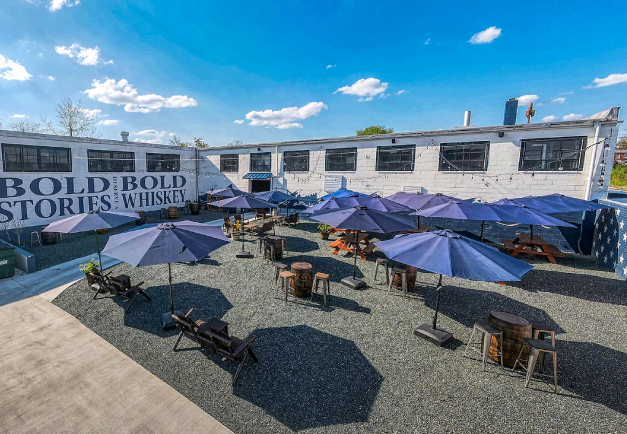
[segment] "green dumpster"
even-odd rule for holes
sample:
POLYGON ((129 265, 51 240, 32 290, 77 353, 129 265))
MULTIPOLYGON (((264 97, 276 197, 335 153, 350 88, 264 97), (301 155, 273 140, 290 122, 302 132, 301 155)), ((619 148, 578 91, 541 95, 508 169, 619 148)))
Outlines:
POLYGON ((15 257, 14 253, 15 247, 1 243, 0 244, 0 279, 3 278, 12 277, 14 274, 15 257))

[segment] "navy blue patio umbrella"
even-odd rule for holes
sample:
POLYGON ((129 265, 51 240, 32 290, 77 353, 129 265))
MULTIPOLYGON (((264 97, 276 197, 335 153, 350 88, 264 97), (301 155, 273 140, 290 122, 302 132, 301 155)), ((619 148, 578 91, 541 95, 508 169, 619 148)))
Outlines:
POLYGON ((168 266, 171 312, 163 315, 162 322, 165 329, 172 325, 171 315, 174 311, 172 288, 171 263, 199 261, 213 251, 229 243, 221 228, 191 221, 180 221, 175 223, 151 224, 110 237, 102 253, 130 264, 136 267, 163 264, 167 262, 168 266))
POLYGON ((245 192, 236 188, 231 184, 228 187, 216 190, 210 190, 206 192, 206 193, 210 195, 221 196, 225 198, 230 198, 246 194, 249 194, 245 192))
POLYGON ((329 194, 322 197, 321 200, 325 200, 330 198, 331 197, 347 197, 356 195, 365 196, 366 196, 366 194, 357 192, 347 189, 343 187, 339 189, 334 192, 329 194))
POLYGON ((365 286, 365 281, 356 278, 356 269, 357 253, 359 238, 359 233, 362 231, 380 233, 388 233, 401 231, 415 228, 412 219, 406 215, 389 213, 376 210, 363 206, 356 206, 354 207, 345 209, 331 210, 312 215, 311 219, 324 223, 336 228, 356 231, 355 239, 354 265, 352 278, 348 277, 343 279, 342 283, 354 289, 357 289, 365 286))
POLYGON ((463 201, 460 199, 439 193, 430 194, 428 193, 419 193, 399 192, 385 198, 387 199, 406 206, 412 209, 417 210, 425 209, 431 207, 441 205, 453 201, 463 201))
POLYGON ((479 281, 519 281, 523 275, 532 269, 531 265, 502 253, 493 247, 465 237, 451 231, 439 230, 432 232, 399 235, 390 240, 374 243, 390 259, 428 271, 439 274, 437 289, 437 299, 433 323, 424 323, 415 330, 416 335, 430 340, 438 345, 442 344, 452 337, 451 333, 437 328, 437 319, 443 275, 479 281))
MULTIPOLYGON (((225 208, 255 209, 265 209, 276 208, 275 204, 259 199, 248 193, 230 198, 220 200, 212 203, 212 205, 225 208)), ((248 252, 244 251, 244 229, 242 224, 241 239, 242 237, 242 251, 237 253, 235 257, 246 258, 250 258, 253 256, 248 252)))
POLYGON ((411 208, 381 197, 375 193, 371 195, 354 195, 346 197, 332 197, 308 208, 302 213, 314 214, 330 210, 351 208, 357 206, 364 206, 376 210, 384 212, 407 212, 411 211, 411 208))
POLYGON ((571 212, 575 212, 594 211, 609 208, 609 206, 600 204, 590 201, 576 198, 556 193, 542 196, 530 196, 513 199, 502 199, 492 203, 506 206, 507 205, 517 204, 526 206, 530 208, 537 209, 547 214, 571 212))
POLYGON ((253 195, 257 198, 271 203, 278 204, 286 203, 286 215, 288 215, 289 205, 298 202, 298 198, 294 196, 276 189, 264 192, 256 193, 253 195))
POLYGON ((93 210, 86 213, 77 214, 50 224, 41 232, 72 233, 77 233, 90 231, 94 231, 96 239, 100 270, 102 271, 102 265, 101 254, 97 230, 110 229, 139 219, 138 213, 132 212, 118 212, 93 210))

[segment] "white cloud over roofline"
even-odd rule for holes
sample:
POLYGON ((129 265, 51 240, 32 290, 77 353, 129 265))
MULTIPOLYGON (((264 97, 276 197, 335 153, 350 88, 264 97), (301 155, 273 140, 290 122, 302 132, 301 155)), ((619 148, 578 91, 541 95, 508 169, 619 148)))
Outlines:
POLYGON ((279 129, 302 128, 301 124, 293 121, 304 120, 312 116, 318 115, 322 110, 328 107, 322 102, 311 102, 301 107, 289 107, 274 111, 269 109, 262 111, 252 111, 246 114, 246 119, 251 121, 248 125, 255 126, 274 126, 279 129))
POLYGON ((594 78, 592 85, 588 86, 596 88, 609 86, 623 83, 627 83, 627 73, 622 74, 620 73, 614 73, 616 74, 611 74, 604 78, 594 78))
POLYGON ((0 79, 10 80, 25 81, 30 79, 32 75, 28 73, 24 66, 15 61, 6 58, 0 54, 0 79))
POLYGON ((113 60, 105 61, 100 58, 100 48, 96 46, 92 48, 84 47, 78 44, 73 44, 69 46, 55 46, 55 51, 61 55, 66 55, 71 58, 75 58, 80 65, 92 66, 100 64, 112 64, 113 60))
POLYGON ((382 82, 378 79, 370 77, 372 78, 360 79, 351 85, 342 87, 336 90, 334 93, 340 93, 349 95, 360 96, 359 101, 370 101, 378 94, 383 94, 387 90, 389 83, 385 82, 382 82))

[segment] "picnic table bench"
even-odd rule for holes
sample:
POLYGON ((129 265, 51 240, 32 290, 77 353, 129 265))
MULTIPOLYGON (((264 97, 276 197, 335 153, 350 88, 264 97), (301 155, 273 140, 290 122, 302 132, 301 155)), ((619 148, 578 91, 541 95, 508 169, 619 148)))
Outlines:
POLYGON ((374 249, 374 244, 369 243, 368 234, 364 233, 350 233, 330 243, 329 246, 335 249, 332 254, 336 255, 341 250, 352 252, 354 253, 356 249, 362 260, 366 260, 366 254, 372 253, 374 249), (365 246, 362 250, 361 245, 365 246))
POLYGON ((506 250, 512 251, 511 256, 515 258, 518 254, 522 253, 546 256, 551 263, 556 264, 557 262, 555 258, 560 257, 558 258, 564 257, 564 253, 559 250, 556 246, 545 241, 541 236, 537 235, 532 236, 528 234, 523 234, 517 233, 515 240, 503 239, 503 243, 506 250))

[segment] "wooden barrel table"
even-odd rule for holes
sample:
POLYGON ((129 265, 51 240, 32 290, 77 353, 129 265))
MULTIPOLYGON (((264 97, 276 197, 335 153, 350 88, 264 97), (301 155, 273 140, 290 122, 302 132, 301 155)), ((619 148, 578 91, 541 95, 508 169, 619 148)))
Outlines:
POLYGON ((311 264, 304 262, 294 262, 291 267, 291 272, 295 275, 291 289, 291 293, 295 296, 304 298, 311 296, 313 281, 313 267, 311 264))
MULTIPOLYGON (((532 327, 531 322, 517 315, 508 312, 492 311, 488 317, 488 323, 494 327, 502 331, 503 337, 503 365, 509 368, 513 367, 523 342, 524 338, 532 338, 532 327)), ((490 343, 489 358, 498 363, 497 350, 499 346, 498 341, 494 336, 490 343)), ((520 356, 525 360, 528 356, 528 349, 520 356)))
POLYGON ((44 232, 45 227, 42 227, 41 237, 41 241, 43 245, 52 245, 57 243, 58 237, 59 237, 57 232, 44 232))
POLYGON ((200 204, 197 202, 192 202, 190 205, 190 209, 191 215, 199 215, 200 213, 200 204))
POLYGON ((168 209, 168 218, 171 219, 177 219, 178 217, 178 208, 175 206, 170 206, 168 209))
MULTIPOLYGON (((396 266, 400 268, 404 268, 406 271, 406 275, 408 293, 412 291, 415 285, 417 277, 417 268, 413 266, 402 264, 397 263, 396 266)), ((392 283, 392 287, 398 290, 402 290, 402 281, 400 275, 395 275, 392 283)))
POLYGON ((268 259, 272 259, 271 252, 271 246, 274 250, 274 260, 277 261, 281 260, 283 257, 283 238, 276 236, 266 236, 264 244, 264 257, 268 259))
POLYGON ((144 210, 139 210, 135 212, 138 214, 139 219, 135 221, 136 225, 142 225, 146 223, 146 214, 144 210))

